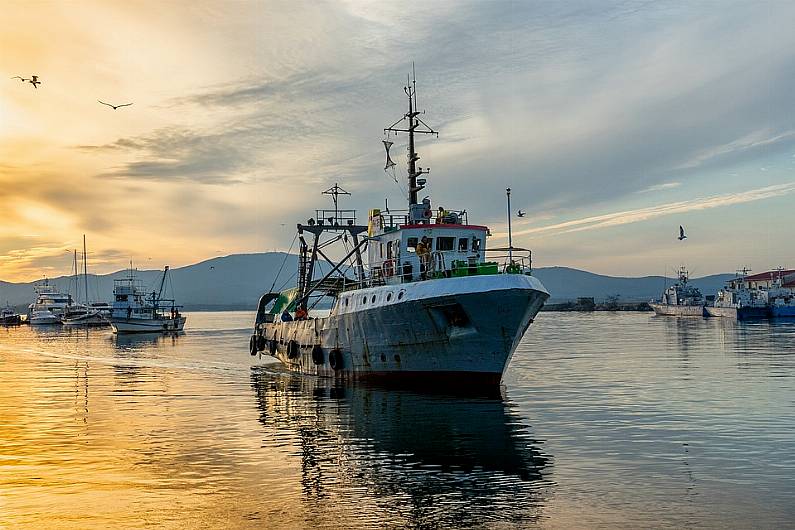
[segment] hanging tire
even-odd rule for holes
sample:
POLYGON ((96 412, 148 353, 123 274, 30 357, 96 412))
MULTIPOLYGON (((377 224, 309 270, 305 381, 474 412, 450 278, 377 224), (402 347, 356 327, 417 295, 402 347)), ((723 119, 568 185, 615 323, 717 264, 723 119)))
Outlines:
POLYGON ((325 357, 323 349, 320 345, 315 345, 312 350, 312 359, 315 365, 321 365, 325 363, 325 357))
POLYGON ((275 339, 271 339, 273 340, 268 341, 268 345, 269 353, 274 356, 277 351, 277 342, 275 339))
POLYGON ((257 351, 264 351, 267 345, 265 337, 261 335, 257 335, 256 343, 257 351))
POLYGON ((257 354, 257 336, 253 334, 250 338, 249 348, 250 350, 250 354, 253 356, 257 354))
POLYGON ((341 349, 334 349, 329 352, 329 361, 331 368, 335 370, 339 370, 343 368, 344 361, 341 349))
POLYGON ((288 342, 287 349, 287 354, 288 358, 293 359, 297 358, 300 354, 300 347, 296 340, 292 340, 288 342))

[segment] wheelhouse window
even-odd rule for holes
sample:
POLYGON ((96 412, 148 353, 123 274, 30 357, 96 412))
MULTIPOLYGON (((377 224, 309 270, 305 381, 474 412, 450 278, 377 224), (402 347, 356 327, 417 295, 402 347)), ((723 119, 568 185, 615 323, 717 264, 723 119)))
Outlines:
POLYGON ((410 252, 416 252, 416 247, 418 242, 418 238, 416 237, 409 237, 407 240, 407 251, 410 252))
POLYGON ((472 240, 472 250, 475 251, 480 251, 481 249, 481 241, 478 237, 473 237, 472 240))
POLYGON ((450 251, 454 249, 455 241, 455 237, 436 237, 436 251, 450 251))
POLYGON ((458 241, 458 251, 461 252, 465 252, 468 250, 469 246, 469 239, 467 238, 460 238, 458 241))

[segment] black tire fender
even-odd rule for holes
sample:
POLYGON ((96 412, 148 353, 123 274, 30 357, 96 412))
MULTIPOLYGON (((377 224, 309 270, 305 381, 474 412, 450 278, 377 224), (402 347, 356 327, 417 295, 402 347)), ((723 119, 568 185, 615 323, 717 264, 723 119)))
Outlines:
POLYGON ((312 359, 315 365, 321 365, 325 363, 325 356, 322 346, 317 344, 312 347, 312 359))
POLYGON ((293 359, 297 358, 300 354, 300 347, 297 341, 293 340, 289 340, 287 347, 287 354, 288 358, 293 359))
POLYGON ((257 335, 252 335, 250 338, 249 346, 250 354, 253 356, 257 354, 257 335))
POLYGON ((339 370, 343 368, 344 361, 341 349, 335 348, 329 352, 329 361, 331 368, 335 370, 339 370))

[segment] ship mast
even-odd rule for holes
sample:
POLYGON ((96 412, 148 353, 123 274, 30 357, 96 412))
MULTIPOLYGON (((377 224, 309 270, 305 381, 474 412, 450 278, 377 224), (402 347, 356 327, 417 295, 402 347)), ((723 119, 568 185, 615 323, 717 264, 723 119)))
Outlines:
POLYGON ((407 85, 403 88, 408 100, 408 112, 400 119, 390 126, 384 129, 385 133, 393 132, 397 134, 403 132, 409 135, 408 148, 408 197, 410 221, 414 221, 412 206, 418 204, 418 192, 425 188, 424 180, 418 183, 418 177, 429 173, 429 169, 424 169, 417 166, 417 162, 420 158, 415 148, 415 133, 435 135, 438 137, 438 132, 434 130, 419 118, 419 113, 416 94, 416 76, 412 64, 412 79, 407 78, 407 85), (406 128, 398 128, 399 125, 405 126, 405 120, 408 124, 406 128))

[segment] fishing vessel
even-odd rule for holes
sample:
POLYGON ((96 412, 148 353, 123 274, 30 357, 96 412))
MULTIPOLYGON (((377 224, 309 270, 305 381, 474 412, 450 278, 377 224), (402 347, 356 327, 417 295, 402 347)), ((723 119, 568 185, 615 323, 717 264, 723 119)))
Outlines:
POLYGON ((158 291, 146 292, 141 281, 137 279, 131 266, 128 277, 114 280, 114 298, 110 320, 114 333, 144 333, 175 332, 182 331, 187 318, 180 313, 181 306, 176 305, 174 299, 163 298, 163 291, 167 278, 169 267, 165 267, 160 283, 158 291))
MULTIPOLYGON (((89 301, 86 240, 84 234, 83 239, 83 249, 82 260, 83 272, 82 276, 83 282, 84 298, 82 302, 70 303, 65 309, 61 319, 63 324, 69 326, 91 327, 108 326, 110 322, 102 312, 89 301)), ((74 252, 74 278, 75 292, 79 293, 80 289, 79 280, 79 269, 77 259, 77 251, 74 252)))
MULTIPOLYGON (((499 253, 503 263, 487 258, 488 226, 469 223, 467 211, 432 207, 429 196, 419 200, 419 194, 426 186, 429 169, 419 167, 414 138, 419 134, 439 135, 419 117, 415 80, 403 87, 408 100, 408 110, 399 121, 384 129, 387 172, 396 165, 390 156, 392 134, 408 136, 407 210, 371 209, 367 225, 359 224, 355 210, 339 209, 339 196, 350 194, 337 185, 322 193, 332 196, 334 210, 316 210, 313 218, 296 226, 299 245, 297 286, 284 292, 267 292, 260 300, 250 347, 251 353, 268 352, 293 371, 322 376, 357 378, 374 377, 464 381, 498 384, 519 342, 549 295, 540 281, 531 275, 531 251, 513 247, 509 230, 508 247, 490 251, 499 253), (325 297, 332 299, 329 315, 312 319, 307 312, 325 297), (319 274, 321 261, 328 272, 319 274)), ((508 220, 510 228, 510 192, 508 188, 508 220)))
POLYGON ((758 288, 749 282, 748 269, 738 270, 738 275, 716 294, 714 305, 705 306, 705 310, 710 317, 718 317, 742 320, 763 319, 769 316, 768 300, 767 291, 758 288))
POLYGON ((17 325, 21 323, 21 315, 13 309, 7 304, 5 308, 0 309, 0 325, 17 325))
POLYGON ((685 267, 680 267, 678 274, 678 281, 663 292, 660 302, 650 302, 649 304, 657 315, 674 316, 691 316, 700 317, 705 316, 704 303, 704 299, 701 292, 698 288, 688 284, 689 280, 689 273, 685 267))
POLYGON ((60 325, 62 316, 65 309, 71 300, 70 296, 61 292, 45 278, 33 287, 36 294, 36 301, 28 306, 28 323, 32 325, 60 325))

